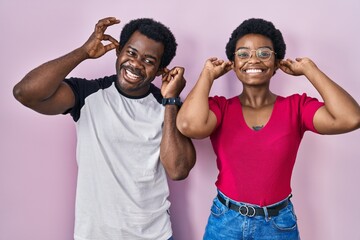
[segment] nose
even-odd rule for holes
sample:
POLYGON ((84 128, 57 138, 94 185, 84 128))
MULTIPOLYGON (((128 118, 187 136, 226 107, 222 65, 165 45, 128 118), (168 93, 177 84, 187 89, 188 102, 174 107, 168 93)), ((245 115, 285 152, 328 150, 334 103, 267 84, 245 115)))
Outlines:
POLYGON ((136 68, 140 68, 142 67, 141 60, 138 58, 131 58, 129 62, 132 67, 136 68))
POLYGON ((249 60, 247 61, 250 62, 259 62, 260 61, 257 56, 256 53, 256 51, 254 50, 252 50, 250 56, 249 60))

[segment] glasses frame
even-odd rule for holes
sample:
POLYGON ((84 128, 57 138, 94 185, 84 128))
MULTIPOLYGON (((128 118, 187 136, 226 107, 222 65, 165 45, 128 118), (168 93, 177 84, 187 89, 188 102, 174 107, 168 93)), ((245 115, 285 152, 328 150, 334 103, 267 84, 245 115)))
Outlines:
POLYGON ((276 52, 272 51, 270 48, 266 47, 260 47, 260 48, 253 50, 251 50, 247 48, 241 48, 234 52, 234 55, 238 57, 241 61, 249 61, 252 57, 253 56, 252 52, 255 52, 255 55, 257 59, 264 62, 270 60, 272 56, 272 54, 276 55, 276 52), (269 51, 270 51, 271 54, 270 54, 269 58, 265 59, 263 59, 258 56, 259 50, 263 50, 261 49, 265 49, 269 51), (248 58, 244 59, 245 58, 241 58, 237 53, 241 50, 243 51, 245 50, 250 53, 248 58))

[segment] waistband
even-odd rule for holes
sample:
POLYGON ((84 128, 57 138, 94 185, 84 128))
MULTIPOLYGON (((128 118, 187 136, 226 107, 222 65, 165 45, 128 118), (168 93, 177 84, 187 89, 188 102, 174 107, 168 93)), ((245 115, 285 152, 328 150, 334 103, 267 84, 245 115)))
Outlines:
POLYGON ((277 216, 279 213, 279 211, 286 207, 289 203, 289 199, 293 196, 291 195, 287 198, 281 202, 279 204, 268 207, 260 207, 244 204, 236 204, 229 201, 225 200, 225 198, 219 194, 218 193, 217 197, 222 204, 223 204, 230 209, 240 213, 241 215, 250 217, 259 216, 277 216), (265 212, 266 210, 267 214, 265 212))

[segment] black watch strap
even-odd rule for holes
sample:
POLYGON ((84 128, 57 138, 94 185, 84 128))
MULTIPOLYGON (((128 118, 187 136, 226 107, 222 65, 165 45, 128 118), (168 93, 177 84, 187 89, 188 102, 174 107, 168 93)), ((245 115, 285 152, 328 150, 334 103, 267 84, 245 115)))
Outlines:
POLYGON ((163 106, 168 105, 176 105, 180 107, 182 104, 180 97, 175 97, 177 98, 163 98, 162 100, 162 104, 163 106))

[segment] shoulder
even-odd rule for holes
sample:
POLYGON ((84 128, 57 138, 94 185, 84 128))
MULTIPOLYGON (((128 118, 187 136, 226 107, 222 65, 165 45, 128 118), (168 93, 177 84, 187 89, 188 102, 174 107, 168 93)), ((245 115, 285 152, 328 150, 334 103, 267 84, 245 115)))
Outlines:
POLYGON ((298 105, 306 105, 310 103, 321 102, 316 98, 308 96, 306 93, 299 94, 297 93, 298 94, 293 94, 285 97, 281 96, 279 96, 277 97, 277 101, 280 103, 288 103, 298 105))
POLYGON ((162 102, 163 97, 161 93, 161 91, 158 87, 151 83, 150 88, 150 94, 152 94, 156 100, 157 102, 161 104, 162 102))
POLYGON ((210 103, 216 103, 221 105, 231 103, 239 99, 238 98, 238 97, 227 98, 224 96, 220 96, 216 95, 212 97, 209 97, 208 99, 210 103))
POLYGON ((85 104, 85 100, 90 96, 92 96, 100 90, 106 89, 110 87, 116 79, 115 75, 109 76, 97 79, 90 80, 83 78, 77 78, 73 77, 64 80, 65 83, 69 85, 73 92, 75 97, 75 104, 72 109, 69 109, 66 113, 70 112, 74 120, 77 121, 80 117, 80 111, 85 104))
POLYGON ((71 88, 75 94, 75 95, 79 95, 85 97, 101 89, 105 89, 111 86, 114 81, 116 80, 116 76, 114 75, 112 76, 107 76, 102 78, 89 80, 84 78, 79 78, 75 77, 69 78, 64 80, 71 88))
POLYGON ((295 112, 296 112, 300 114, 304 117, 309 117, 311 120, 315 113, 320 107, 324 105, 324 103, 313 97, 309 97, 306 93, 301 93, 303 94, 295 94, 285 97, 278 96, 277 104, 279 104, 284 111, 295 112))

